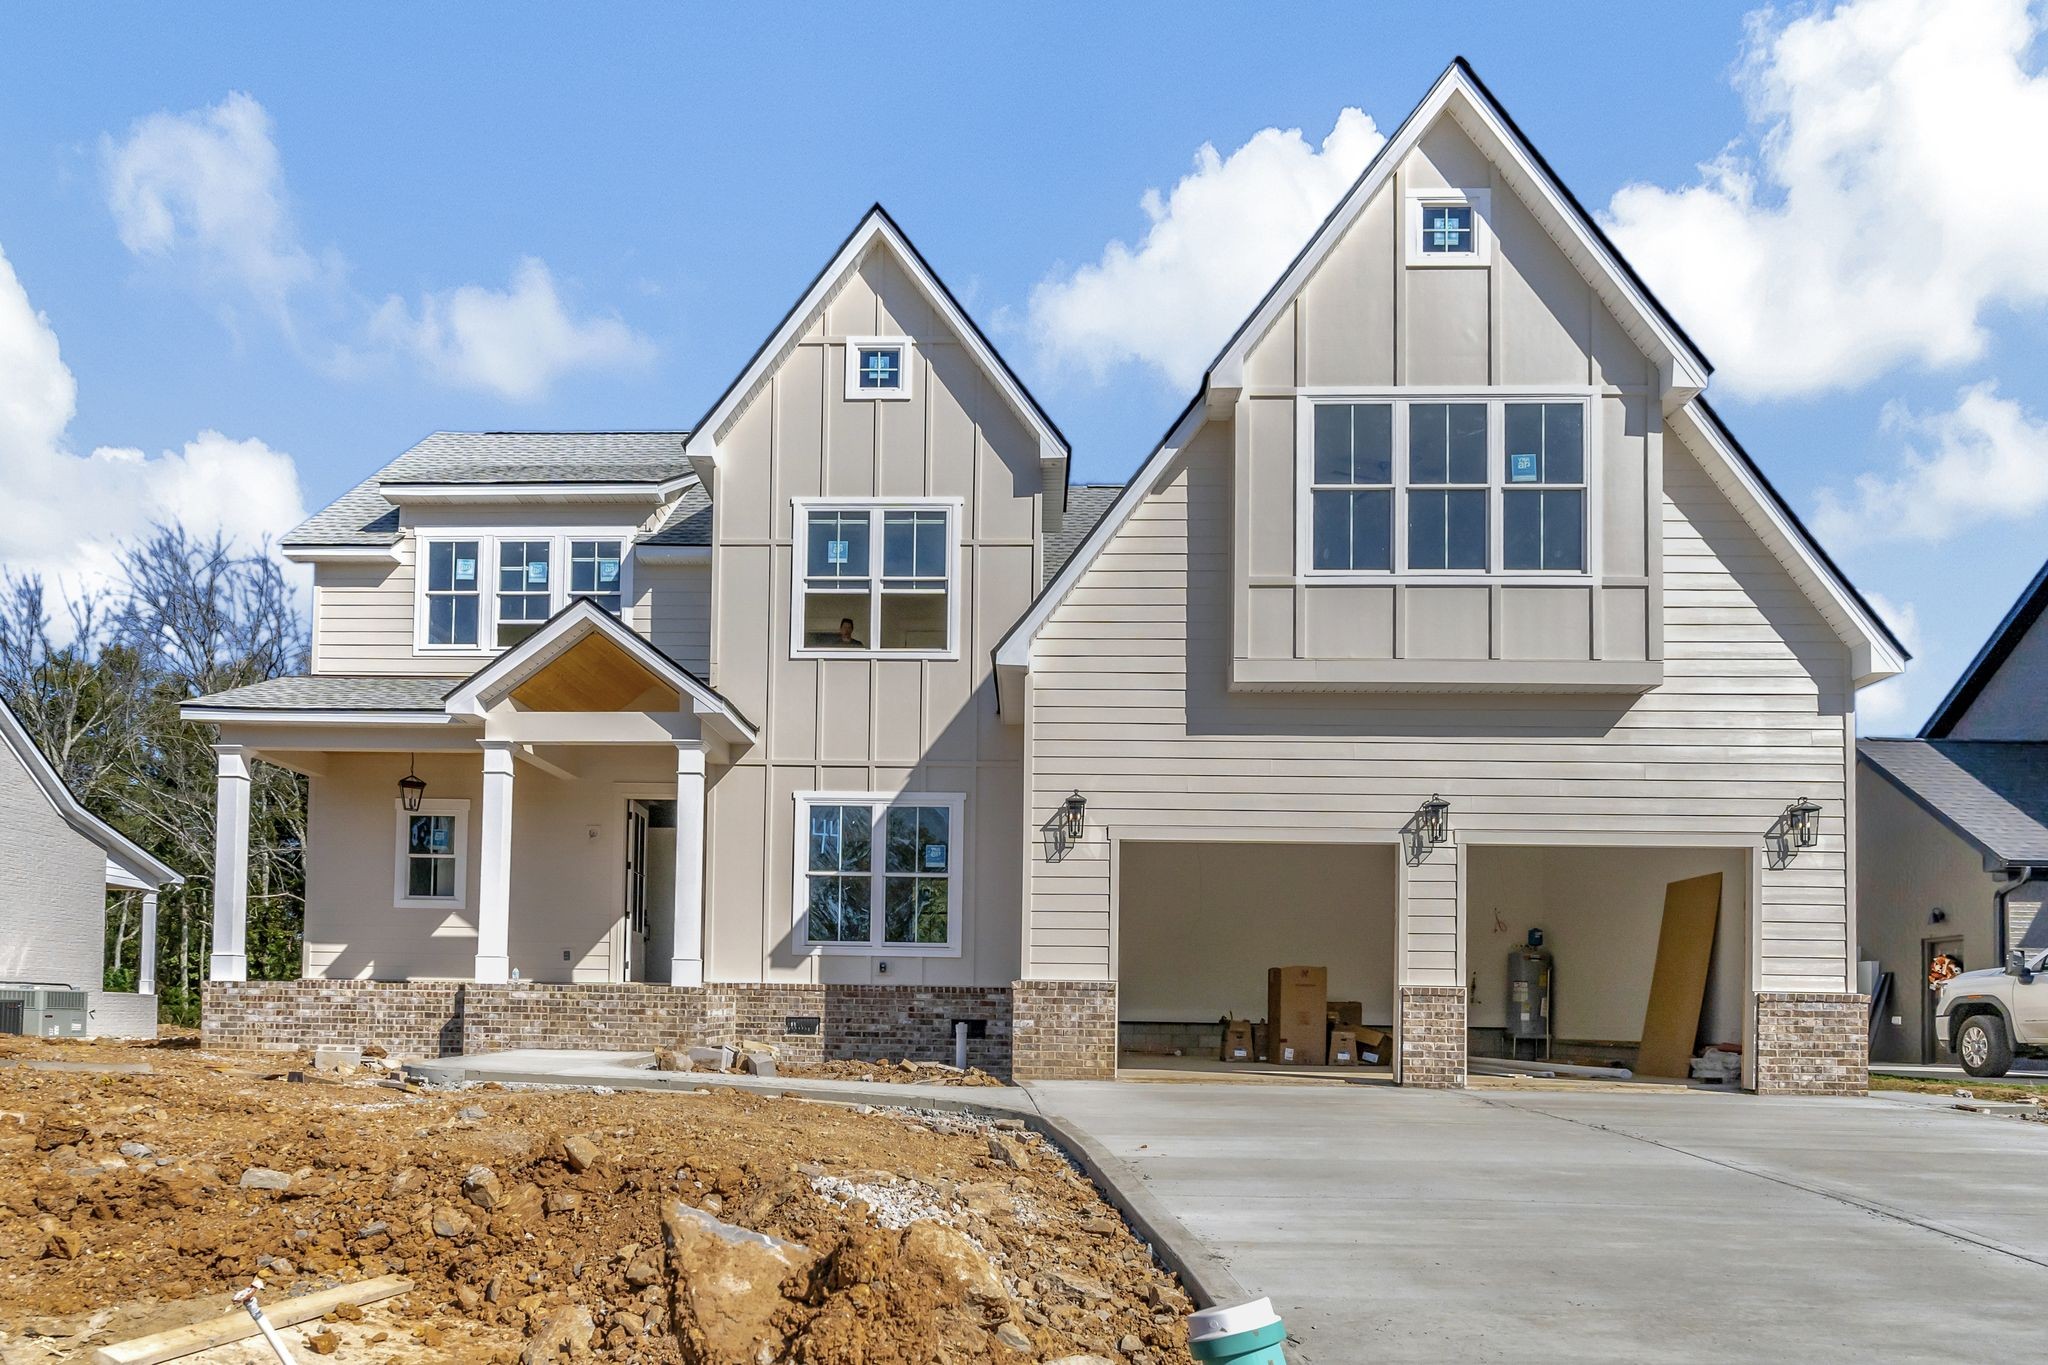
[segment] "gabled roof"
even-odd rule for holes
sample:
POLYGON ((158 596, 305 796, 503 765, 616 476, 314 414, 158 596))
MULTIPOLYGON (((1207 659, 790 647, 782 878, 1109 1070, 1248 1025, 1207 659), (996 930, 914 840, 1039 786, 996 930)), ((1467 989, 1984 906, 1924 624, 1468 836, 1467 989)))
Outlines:
POLYGON ((1989 741, 1935 741, 1908 739, 1859 740, 1858 753, 1865 763, 1996 864, 2048 866, 2048 743, 1989 741))
POLYGON ((1060 527, 1044 535, 1044 560, 1041 585, 1049 584, 1077 551, 1123 489, 1123 484, 1083 484, 1069 486, 1067 505, 1060 527))
POLYGON ((1666 356, 1666 384, 1684 400, 1673 420, 1696 427, 1709 457, 1709 472, 1856 655, 1858 685, 1902 672, 1909 654, 1697 393, 1711 371, 1704 357, 1517 127, 1463 58, 1457 58, 1397 130, 1214 360, 1197 391, 1149 456, 995 650, 999 705, 1006 679, 1029 666, 1030 643, 1053 610, 1150 491, 1168 475, 1176 458, 1207 421, 1206 395, 1241 385, 1244 357, 1421 137, 1447 110, 1510 177, 1512 185, 1648 353, 1666 356))
POLYGON ((588 635, 601 635, 661 682, 683 696, 699 719, 718 728, 730 740, 749 745, 759 739, 755 726, 734 705, 703 680, 588 599, 577 598, 532 633, 447 691, 443 704, 450 715, 482 715, 487 705, 538 673, 588 635))
POLYGON ((682 452, 685 430, 620 432, 485 431, 432 433, 286 535, 281 543, 285 551, 389 547, 400 538, 399 504, 391 496, 445 490, 480 494, 546 485, 606 485, 645 489, 650 497, 686 485, 690 470, 682 452))
POLYGON ((727 428, 837 290, 840 283, 872 249, 888 249, 941 318, 970 351, 1018 416, 1039 437, 1041 461, 1069 462, 1070 446, 1061 431, 885 209, 877 202, 868 211, 685 440, 684 451, 702 472, 718 463, 718 444, 727 428))
MULTIPOLYGON (((1948 735, 2048 608, 2048 564, 2044 564, 2010 609, 1920 731, 1922 739, 1940 739, 1948 735)), ((2048 679, 2042 681, 2044 704, 2048 704, 2048 679)))
POLYGON ((1527 139, 1463 57, 1457 57, 1385 143, 1277 281, 1222 348, 1204 378, 1204 387, 1241 388, 1244 359, 1353 223, 1441 115, 1448 113, 1505 175, 1508 182, 1644 352, 1661 363, 1666 385, 1688 396, 1704 388, 1712 366, 1527 139))
POLYGON ((78 802, 49 761, 8 706, 0 702, 0 744, 11 750, 43 796, 69 826, 106 852, 108 878, 121 884, 150 888, 183 884, 184 878, 140 848, 78 802))

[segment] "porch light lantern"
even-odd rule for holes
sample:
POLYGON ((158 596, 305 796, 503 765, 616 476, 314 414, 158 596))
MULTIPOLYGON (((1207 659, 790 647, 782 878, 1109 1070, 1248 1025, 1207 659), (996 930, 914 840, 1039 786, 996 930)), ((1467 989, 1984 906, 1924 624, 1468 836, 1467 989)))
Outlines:
POLYGON ((1062 802, 1059 813, 1063 832, 1069 842, 1079 842, 1085 831, 1085 812, 1088 801, 1076 790, 1062 802))
POLYGON ((1419 807, 1417 814, 1418 831, 1431 847, 1441 845, 1448 841, 1450 833, 1448 815, 1451 804, 1439 795, 1434 794, 1419 807))
POLYGON ((400 797, 403 809, 408 812, 418 812, 421 807, 427 783, 416 775, 416 763, 413 757, 409 755, 409 773, 399 780, 400 797))
POLYGON ((1814 847, 1817 842, 1819 833, 1819 817, 1823 808, 1803 796, 1786 808, 1783 816, 1787 833, 1800 848, 1814 847))

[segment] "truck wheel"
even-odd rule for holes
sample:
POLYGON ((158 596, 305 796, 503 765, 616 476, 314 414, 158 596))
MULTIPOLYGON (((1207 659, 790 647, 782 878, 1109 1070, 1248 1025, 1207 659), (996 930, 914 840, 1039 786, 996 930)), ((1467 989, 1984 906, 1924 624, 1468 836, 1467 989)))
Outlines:
POLYGON ((1957 1034, 1956 1049, 1963 1068, 1969 1075, 1977 1077, 2001 1077, 2009 1071, 2013 1058, 2013 1049, 2003 1020, 1995 1015, 1981 1014, 1972 1016, 1961 1024, 1957 1034))

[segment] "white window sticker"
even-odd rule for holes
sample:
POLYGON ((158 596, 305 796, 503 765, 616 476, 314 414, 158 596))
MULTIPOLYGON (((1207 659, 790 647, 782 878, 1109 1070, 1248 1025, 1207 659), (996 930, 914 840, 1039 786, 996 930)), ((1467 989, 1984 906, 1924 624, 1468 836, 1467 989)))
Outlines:
POLYGON ((477 561, 473 558, 458 558, 455 562, 455 577, 458 582, 474 582, 476 575, 477 561))
POLYGON ((617 580, 619 572, 619 563, 615 560, 603 560, 598 564, 600 583, 610 584, 617 580))
POLYGON ((545 560, 529 562, 526 566, 526 579, 531 584, 544 584, 547 580, 547 564, 545 560))

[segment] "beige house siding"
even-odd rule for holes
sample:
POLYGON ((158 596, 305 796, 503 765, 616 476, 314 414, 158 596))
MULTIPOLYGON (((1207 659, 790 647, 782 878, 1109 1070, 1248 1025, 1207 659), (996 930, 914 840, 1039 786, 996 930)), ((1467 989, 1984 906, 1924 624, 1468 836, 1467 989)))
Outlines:
POLYGON ((1983 866, 1982 853, 1867 765, 1857 766, 1859 832, 1857 876, 1861 891, 1861 954, 1894 974, 1893 998, 1872 1041, 1873 1057, 1885 1061, 1921 1061, 1923 1017, 1930 1000, 1924 978, 1924 946, 1927 940, 1961 937, 1963 966, 1971 970, 2001 966, 2002 953, 1995 940, 1995 881, 1983 866), (1946 913, 1939 925, 1930 918, 1937 908, 1946 913), (1894 1015, 1903 1021, 1895 1027, 1888 1022, 1894 1015))
MULTIPOLYGON (((1388 839, 1432 791, 1451 800, 1456 830, 1502 841, 1719 842, 1752 849, 1785 805, 1803 794, 1823 804, 1821 842, 1785 870, 1760 872, 1758 990, 1843 990, 1849 976, 1849 914, 1844 835, 1850 701, 1847 652, 1678 442, 1667 443, 1662 502, 1668 680, 1646 696, 1230 692, 1231 424, 1220 421, 1200 432, 1159 491, 1146 498, 1048 619, 1034 650, 1029 731, 1034 825, 1076 786, 1089 798, 1090 837, 1059 863, 1032 855, 1026 975, 1108 979, 1115 931, 1109 839, 1388 839)), ((1404 872, 1403 983, 1465 985, 1456 847, 1404 872)))
POLYGON ((2048 679, 2048 614, 2033 623, 1949 731, 1945 738, 1967 740, 2048 741, 2048 706, 2043 706, 2044 679, 2048 679))
POLYGON ((869 253, 770 373, 719 440, 710 648, 712 684, 763 727, 763 741, 711 780, 707 836, 708 974, 711 979, 1006 985, 1018 972, 1022 738, 996 716, 989 651, 1034 595, 1042 479, 1038 442, 888 252, 869 253), (960 957, 799 953, 794 938, 795 793, 818 790, 966 794, 960 957), (791 658, 794 497, 956 497, 960 502, 959 657, 940 661, 791 658), (916 344, 912 399, 848 402, 844 396, 845 337, 907 334, 916 344))
POLYGON ((631 569, 633 596, 627 611, 627 624, 675 661, 703 677, 709 670, 711 595, 711 570, 707 561, 690 563, 636 562, 631 569))

